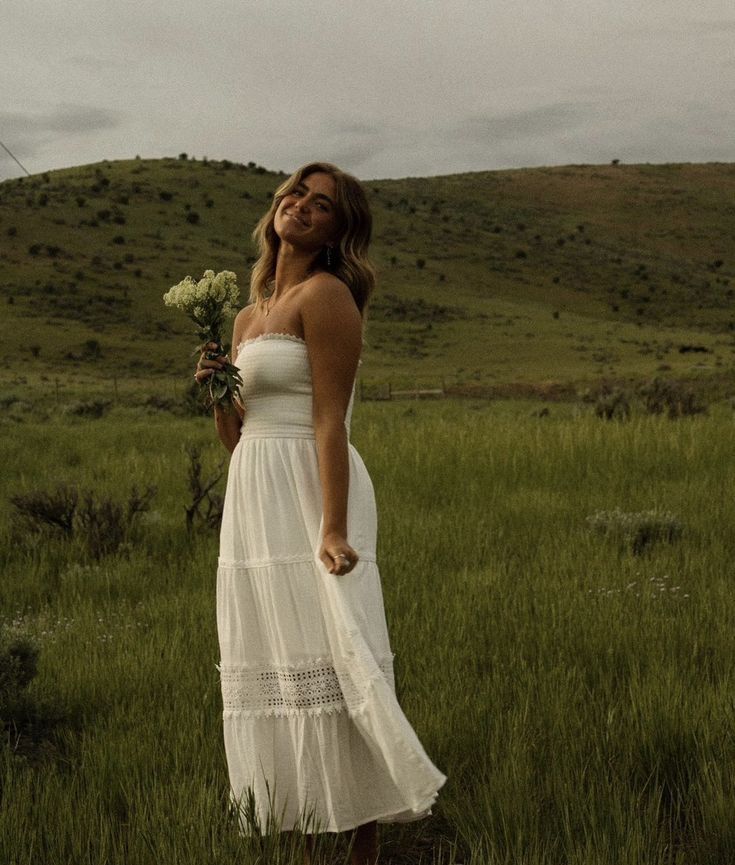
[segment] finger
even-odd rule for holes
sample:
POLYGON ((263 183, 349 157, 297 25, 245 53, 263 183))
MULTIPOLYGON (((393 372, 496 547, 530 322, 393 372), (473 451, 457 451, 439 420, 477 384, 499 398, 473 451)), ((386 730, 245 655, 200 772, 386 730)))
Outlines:
POLYGON ((341 552, 339 553, 335 553, 332 557, 334 560, 335 566, 338 572, 342 574, 349 572, 353 566, 353 563, 348 552, 341 552))
POLYGON ((333 569, 333 562, 330 556, 324 551, 321 551, 319 557, 325 567, 330 573, 334 573, 333 569))
POLYGON ((346 560, 338 554, 331 554, 332 562, 332 573, 339 575, 343 574, 345 572, 346 560))
POLYGON ((224 364, 220 361, 208 358, 205 356, 199 361, 199 369, 207 369, 218 370, 223 367, 224 364))

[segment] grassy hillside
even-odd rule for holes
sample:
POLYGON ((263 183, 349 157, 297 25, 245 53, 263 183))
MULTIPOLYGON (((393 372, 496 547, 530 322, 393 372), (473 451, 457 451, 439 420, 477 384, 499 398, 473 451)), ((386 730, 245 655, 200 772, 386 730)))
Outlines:
MULTIPOLYGON (((371 311, 362 375, 365 381, 439 383, 477 392, 524 383, 544 388, 552 381, 580 387, 597 379, 641 378, 661 374, 728 381, 735 356, 735 254, 735 164, 563 166, 366 182, 375 216, 374 257, 381 281, 371 311)), ((34 387, 52 375, 78 388, 116 378, 130 386, 160 387, 161 376, 183 375, 190 368, 192 340, 185 320, 161 303, 162 292, 187 274, 198 276, 206 268, 236 270, 245 296, 253 254, 250 233, 284 175, 254 165, 170 159, 106 162, 0 182, 0 272, 7 357, 0 379, 0 387, 34 387)))

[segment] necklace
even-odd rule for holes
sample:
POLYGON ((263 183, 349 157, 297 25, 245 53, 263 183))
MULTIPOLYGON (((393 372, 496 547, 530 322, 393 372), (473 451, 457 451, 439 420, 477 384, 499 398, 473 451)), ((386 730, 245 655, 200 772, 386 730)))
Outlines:
MULTIPOLYGON (((276 289, 273 290, 266 300, 265 303, 265 316, 268 317, 270 312, 271 304, 272 299, 275 306, 275 301, 276 289)), ((315 271, 311 268, 305 273, 304 280, 311 276, 315 271)))
POLYGON ((269 315, 270 311, 271 300, 272 300, 275 294, 275 289, 268 297, 265 302, 265 313, 266 317, 269 315))

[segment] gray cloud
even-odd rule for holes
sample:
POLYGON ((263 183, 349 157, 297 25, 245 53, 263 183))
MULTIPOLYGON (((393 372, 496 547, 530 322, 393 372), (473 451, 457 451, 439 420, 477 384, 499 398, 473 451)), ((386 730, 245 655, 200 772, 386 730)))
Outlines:
POLYGON ((484 117, 468 117, 458 123, 455 127, 459 137, 483 141, 492 140, 497 141, 516 140, 536 137, 557 131, 578 128, 589 122, 596 109, 592 102, 562 102, 530 109, 506 112, 484 117))
POLYGON ((61 106, 50 112, 33 114, 17 112, 0 112, 0 126, 7 141, 12 143, 12 149, 18 157, 35 155, 48 143, 56 141, 63 147, 63 138, 89 135, 118 126, 123 121, 118 113, 105 108, 83 106, 67 105, 61 106), (62 136, 61 142, 57 136, 62 136))
MULTIPOLYGON (((187 154, 246 161, 285 171, 314 158, 328 158, 364 178, 434 175, 459 171, 603 161, 629 153, 640 161, 735 159, 731 38, 735 27, 730 0, 649 0, 634 7, 597 0, 527 0, 522 6, 466 0, 366 0, 349 3, 339 0, 218 0, 212 7, 195 0, 101 3, 97 0, 4 0, 4 67, 0 85, 0 138, 36 171, 109 159, 187 154)), ((17 166, 0 151, 0 177, 18 175, 17 166)))
POLYGON ((106 72, 120 66, 119 62, 107 56, 103 57, 96 56, 92 54, 76 54, 68 56, 67 60, 73 66, 95 73, 106 72))

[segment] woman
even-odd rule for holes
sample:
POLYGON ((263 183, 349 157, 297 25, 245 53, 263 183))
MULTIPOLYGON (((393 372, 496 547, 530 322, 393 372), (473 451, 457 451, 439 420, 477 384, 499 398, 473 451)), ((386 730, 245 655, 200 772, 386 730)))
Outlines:
MULTIPOLYGON (((373 223, 364 190, 356 179, 330 163, 311 163, 299 169, 277 189, 271 206, 252 233, 261 253, 251 275, 250 303, 235 318, 232 345, 243 382, 238 412, 215 411, 216 428, 223 444, 232 453, 221 529, 217 597, 225 745, 233 799, 244 809, 248 800, 255 812, 242 817, 243 829, 265 832, 273 820, 284 830, 341 832, 354 829, 352 863, 373 863, 377 855, 377 822, 407 821, 427 816, 445 777, 430 761, 395 698, 392 661, 375 552, 377 526, 373 485, 359 455, 348 439, 367 303, 374 284, 374 272, 366 256, 373 223)), ((200 383, 224 362, 214 355, 203 353, 195 376, 200 383)))

